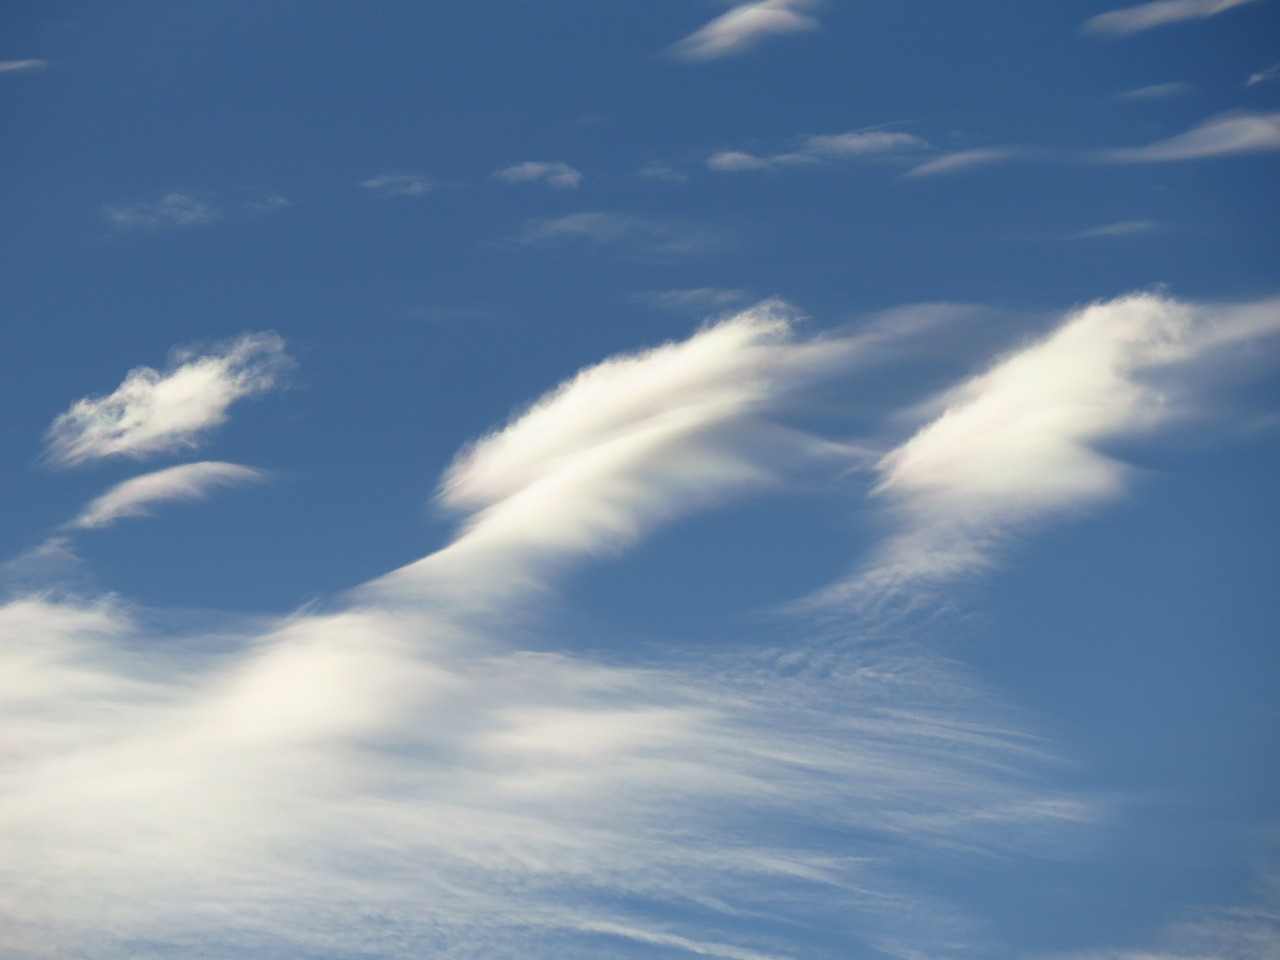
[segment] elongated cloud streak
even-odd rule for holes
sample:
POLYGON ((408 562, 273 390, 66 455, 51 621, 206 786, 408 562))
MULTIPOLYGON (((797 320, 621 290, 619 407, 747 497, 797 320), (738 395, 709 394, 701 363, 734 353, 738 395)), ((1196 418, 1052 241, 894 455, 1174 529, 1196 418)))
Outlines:
POLYGON ((16 72, 37 70, 42 69, 47 66, 46 61, 38 59, 26 59, 22 60, 6 60, 0 61, 0 73, 16 72))
POLYGON ((251 482, 261 481, 266 476, 262 471, 231 463, 207 461, 168 468, 124 481, 91 502, 69 526, 87 529, 107 526, 122 518, 149 515, 155 505, 166 502, 202 499, 215 488, 251 482))
POLYGON ((758 156, 740 151, 723 151, 711 155, 706 162, 707 168, 721 172, 735 172, 755 170, 775 170, 786 167, 805 166, 843 161, 868 160, 913 153, 929 149, 929 143, 908 133, 873 130, 809 136, 803 139, 795 150, 766 156, 758 156))
POLYGON ((1183 134, 1143 147, 1110 151, 1100 155, 1100 159, 1111 162, 1158 162, 1192 160, 1258 152, 1271 152, 1280 150, 1280 113, 1265 114, 1241 114, 1227 115, 1210 120, 1183 134))
POLYGON ((56 418, 46 436, 48 461, 59 466, 74 466, 113 456, 141 457, 197 447, 207 432, 225 422, 230 405, 240 399, 260 394, 273 387, 288 363, 282 339, 269 332, 242 337, 205 356, 185 351, 176 352, 166 373, 145 366, 134 369, 114 392, 104 397, 90 397, 77 401, 70 409, 56 418))
POLYGON ((673 46, 672 51, 676 56, 691 60, 711 60, 748 52, 753 49, 768 37, 817 30, 820 25, 816 19, 800 11, 818 7, 816 0, 761 0, 738 5, 673 46))
POLYGON ((511 184, 542 181, 549 186, 559 188, 574 188, 580 185, 583 176, 580 171, 561 161, 527 161, 494 172, 494 177, 511 184))
POLYGON ((1161 26, 1183 21, 1207 19, 1253 0, 1155 0, 1157 1, 1112 11, 1098 15, 1085 22, 1082 29, 1088 32, 1117 36, 1130 34, 1161 26))

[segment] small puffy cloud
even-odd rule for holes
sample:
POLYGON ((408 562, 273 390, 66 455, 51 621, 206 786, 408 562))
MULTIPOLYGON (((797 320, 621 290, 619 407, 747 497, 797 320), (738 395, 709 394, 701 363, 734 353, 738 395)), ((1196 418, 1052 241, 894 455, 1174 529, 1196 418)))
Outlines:
POLYGON ((360 182, 359 186, 375 196, 384 197, 415 197, 424 195, 432 189, 432 181, 425 175, 418 173, 383 173, 360 182))
POLYGON ((809 136, 803 139, 795 150, 766 156, 759 156, 739 151, 724 151, 711 155, 706 162, 707 168, 721 172, 734 172, 777 169, 781 167, 885 157, 929 149, 929 144, 921 138, 907 133, 873 130, 809 136))
POLYGON ((1186 82, 1176 81, 1150 85, 1120 92, 1114 95, 1114 99, 1124 102, 1139 102, 1171 98, 1185 95, 1192 89, 1192 85, 1186 82))
POLYGON ((1206 19, 1254 0, 1155 0, 1157 1, 1107 12, 1093 17, 1086 21, 1082 27, 1085 32, 1114 36, 1122 36, 1181 21, 1206 19))
POLYGON ((1280 76, 1280 63, 1277 63, 1265 69, 1256 72, 1250 75, 1245 84, 1246 87, 1255 85, 1275 79, 1280 76))
POLYGON ((18 72, 44 69, 47 65, 46 61, 38 59, 25 59, 23 60, 0 60, 0 73, 18 72))
POLYGON ((1191 160, 1257 152, 1280 151, 1280 113, 1260 114, 1240 113, 1214 118, 1187 132, 1144 147, 1106 151, 1098 155, 1098 159, 1108 162, 1153 162, 1191 160))
POLYGON ((977 167, 1014 159, 1025 155, 1025 151, 1014 148, 981 148, 950 153, 921 164, 911 169, 905 176, 912 177, 924 177, 957 172, 977 167))
POLYGON ((726 57, 750 51, 769 37, 817 30, 820 25, 816 19, 802 12, 819 6, 817 0, 759 0, 755 2, 739 4, 673 46, 671 52, 682 59, 702 61, 726 57))
POLYGON ((272 332, 243 336, 218 350, 200 356, 190 351, 177 351, 166 373, 147 367, 134 368, 116 390, 107 396, 83 398, 54 420, 47 434, 46 460, 58 466, 74 466, 113 456, 139 457, 197 447, 204 434, 225 421, 228 407, 238 399, 259 394, 273 387, 289 361, 284 352, 284 341, 272 332))
POLYGON ((576 188, 582 180, 581 172, 561 161, 527 161, 496 171, 492 176, 509 184, 525 183, 539 181, 556 188, 576 188))
POLYGON ((189 195, 175 192, 166 195, 157 202, 105 207, 104 211, 108 219, 116 226, 123 229, 140 228, 181 227, 201 226, 223 218, 223 213, 207 203, 189 195))
POLYGON ((214 488, 259 481, 267 476, 260 470, 231 463, 206 461, 177 466, 130 479, 115 486, 91 502, 69 526, 73 528, 90 529, 105 527, 122 518, 148 516, 154 505, 164 502, 202 499, 214 488))

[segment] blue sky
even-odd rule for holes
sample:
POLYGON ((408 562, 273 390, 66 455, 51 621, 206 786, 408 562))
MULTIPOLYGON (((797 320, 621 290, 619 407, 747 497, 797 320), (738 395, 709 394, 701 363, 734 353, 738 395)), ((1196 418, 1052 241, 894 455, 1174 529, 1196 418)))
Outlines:
POLYGON ((1277 431, 1280 7, 1272 0, 1173 0, 1138 5, 761 0, 156 3, 31 2, 0 15, 0 93, 5 119, 0 307, 10 347, 0 359, 0 486, 0 945, 15 958, 723 958, 741 960, 1260 960, 1280 954, 1277 431))

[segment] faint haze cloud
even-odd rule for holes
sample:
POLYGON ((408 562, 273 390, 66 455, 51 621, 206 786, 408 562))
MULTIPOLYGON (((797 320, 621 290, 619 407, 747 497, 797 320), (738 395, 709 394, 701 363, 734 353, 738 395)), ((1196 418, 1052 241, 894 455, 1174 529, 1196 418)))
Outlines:
POLYGON ((206 461, 180 465, 139 476, 118 484, 91 502, 68 527, 82 529, 93 529, 106 527, 123 518, 147 516, 158 503, 202 499, 215 488, 260 481, 267 477, 263 471, 232 463, 206 461))
POLYGON ((418 173, 383 173, 359 182, 359 186, 374 196, 389 198, 394 197, 416 197, 424 195, 432 189, 433 183, 426 175, 418 173))
POLYGON ((819 30, 820 22, 802 11, 815 9, 821 5, 819 0, 760 0, 756 2, 739 4, 672 46, 669 51, 678 58, 695 61, 713 60, 749 52, 770 37, 819 30))
POLYGON ((908 177, 927 177, 958 172, 992 164, 1018 159, 1028 156, 1030 152, 1026 148, 1008 147, 980 148, 949 153, 915 166, 903 176, 908 177))
POLYGON ((658 308, 677 311, 684 310, 702 310, 722 308, 743 301, 747 296, 741 289, 695 288, 679 290, 653 291, 639 295, 641 299, 658 308))
POLYGON ((292 363, 284 351, 284 341, 273 332, 246 335, 201 355, 189 350, 175 351, 165 373, 146 366, 132 369, 118 388, 109 395, 84 397, 55 419, 46 434, 46 461, 56 466, 67 467, 116 456, 135 458, 197 447, 208 432, 226 421, 228 408, 237 400, 269 391, 292 363))
POLYGON ((1150 233, 1159 229, 1159 224, 1153 221, 1145 220, 1128 220, 1088 229, 1082 230, 1069 235, 1069 239, 1088 239, 1108 237, 1130 236, 1137 234, 1150 233))
POLYGON ((762 156, 736 150, 723 151, 710 155, 705 162, 708 168, 717 172, 772 171, 780 168, 846 161, 868 160, 909 154, 931 149, 930 143, 909 133, 878 130, 864 130, 835 134, 813 135, 803 138, 794 150, 762 156))
POLYGON ((561 161, 525 161, 494 172, 493 177, 509 184, 527 183, 540 181, 551 187, 564 189, 578 187, 583 177, 580 171, 561 161))
POLYGON ((1085 32, 1113 36, 1122 36, 1182 21, 1206 19, 1255 0, 1156 0, 1152 2, 1111 11, 1092 17, 1083 24, 1081 29, 1085 32))
POLYGON ((1172 98, 1185 95, 1193 89, 1191 84, 1183 81, 1176 81, 1145 86, 1116 93, 1112 99, 1124 102, 1138 102, 1172 98))
POLYGON ((47 67, 48 65, 46 61, 39 59, 24 59, 22 60, 0 60, 0 73, 6 73, 39 70, 47 67))
POLYGON ((689 182, 690 177, 686 174, 665 163, 657 161, 650 161, 639 172, 639 177, 651 181, 677 183, 689 182))
POLYGON ((675 221, 652 219, 631 214, 608 211, 588 211, 557 218, 535 220, 527 223, 519 239, 525 244, 540 245, 575 242, 615 248, 641 255, 658 256, 707 252, 723 243, 722 238, 708 229, 675 221))
POLYGON ((172 226, 181 227, 201 226, 222 219, 223 213, 208 203, 187 194, 174 192, 166 195, 156 202, 104 207, 104 213, 115 226, 123 229, 138 228, 152 228, 172 226))
POLYGON ((1269 81, 1273 80, 1280 76, 1280 63, 1276 63, 1269 67, 1251 74, 1245 83, 1246 87, 1252 86, 1269 81))

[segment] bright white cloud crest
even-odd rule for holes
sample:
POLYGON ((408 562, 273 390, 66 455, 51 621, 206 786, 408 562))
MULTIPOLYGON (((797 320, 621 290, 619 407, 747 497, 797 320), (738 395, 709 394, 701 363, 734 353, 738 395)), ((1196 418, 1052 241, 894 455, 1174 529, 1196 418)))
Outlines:
POLYGON ((47 434, 49 461, 59 466, 74 466, 113 456, 139 457, 197 447, 207 432, 225 422, 229 405, 240 399, 257 395, 273 387, 288 364, 282 339, 272 333, 243 336, 217 351, 198 356, 188 352, 177 352, 167 373, 143 366, 132 371, 111 395, 81 399, 53 422, 47 434))
POLYGON ((259 481, 266 477, 262 471, 236 464, 206 461, 168 468, 124 481, 91 502, 70 526, 87 529, 105 527, 123 518, 149 515, 155 505, 165 502, 203 499, 211 490, 219 487, 259 481))
POLYGON ((1139 32, 1156 27, 1184 21, 1206 19, 1254 0, 1156 0, 1145 4, 1115 10, 1098 15, 1085 22, 1083 29, 1090 32, 1119 36, 1139 32))
POLYGON ((675 55, 689 60, 711 60, 747 52, 753 49, 768 37, 816 30, 820 26, 817 20, 801 11, 817 8, 818 0, 757 0, 757 2, 739 4, 676 44, 671 50, 675 55))
MULTIPOLYGON (((1094 805, 1044 779, 1055 763, 1044 745, 917 643, 817 643, 806 620, 783 655, 747 644, 642 660, 630 652, 568 654, 553 636, 519 644, 537 625, 517 588, 549 584, 548 557, 576 558, 624 546, 665 520, 749 488, 782 484, 801 463, 826 463, 835 475, 868 460, 860 449, 811 436, 785 424, 788 405, 822 379, 854 370, 892 330, 804 339, 781 304, 763 304, 678 342, 590 367, 461 454, 443 478, 440 500, 467 516, 458 538, 441 550, 362 589, 327 613, 303 612, 251 627, 162 634, 118 601, 27 596, 0 605, 0 914, 12 956, 33 960, 91 952, 96 960, 229 954, 591 958, 646 949, 741 960, 795 956, 778 938, 779 918, 835 943, 898 958, 944 955, 968 930, 962 915, 895 878, 892 864, 966 851, 1053 851, 1098 816, 1094 805)), ((949 410, 880 460, 881 494, 903 511, 905 534, 885 549, 900 564, 906 548, 951 551, 953 531, 980 544, 983 531, 956 525, 962 511, 998 528, 1114 492, 1122 470, 1089 445, 1167 416, 1137 374, 1277 330, 1280 303, 1208 310, 1149 295, 1090 307, 945 397, 949 410)), ((876 630, 865 618, 844 640, 876 630)))

